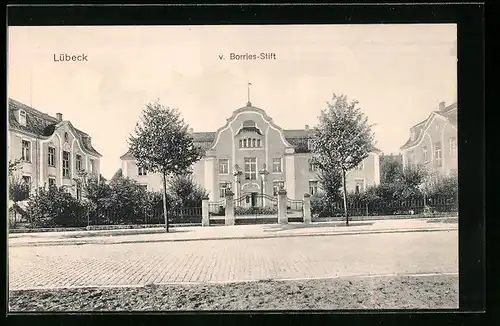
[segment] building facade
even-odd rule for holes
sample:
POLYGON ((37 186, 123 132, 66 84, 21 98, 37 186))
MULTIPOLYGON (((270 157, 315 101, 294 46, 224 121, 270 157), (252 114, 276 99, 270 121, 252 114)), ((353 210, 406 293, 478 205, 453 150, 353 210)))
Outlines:
POLYGON ((81 196, 81 190, 76 181, 79 172, 84 171, 99 178, 100 172, 100 160, 102 156, 92 145, 91 138, 88 134, 75 128, 71 122, 63 119, 63 115, 59 112, 56 118, 10 98, 8 104, 8 161, 20 160, 20 166, 13 174, 31 185, 31 192, 40 187, 56 186, 66 186, 69 192, 77 196, 81 196))
POLYGON ((452 172, 457 172, 458 164, 457 125, 457 111, 458 107, 456 102, 448 106, 444 102, 440 102, 438 110, 432 112, 427 119, 410 128, 410 137, 407 141, 401 148, 404 167, 418 165, 424 166, 430 170, 444 174, 448 174, 452 172))
MULTIPOLYGON (((244 107, 236 110, 216 132, 192 132, 195 145, 205 150, 202 159, 193 165, 192 170, 196 181, 208 191, 210 200, 215 201, 222 199, 229 188, 235 193, 236 198, 253 193, 261 193, 274 196, 281 187, 285 189, 289 198, 302 199, 305 193, 315 194, 319 188, 316 168, 311 162, 310 144, 308 140, 310 133, 308 126, 300 130, 284 130, 279 126, 261 109, 248 104, 244 107)), ((348 191, 363 191, 367 186, 379 184, 380 180, 379 161, 379 150, 374 150, 358 167, 348 173, 347 184, 348 191)), ((157 191, 163 187, 161 177, 138 168, 133 157, 129 152, 121 157, 123 176, 132 178, 149 190, 157 191)))

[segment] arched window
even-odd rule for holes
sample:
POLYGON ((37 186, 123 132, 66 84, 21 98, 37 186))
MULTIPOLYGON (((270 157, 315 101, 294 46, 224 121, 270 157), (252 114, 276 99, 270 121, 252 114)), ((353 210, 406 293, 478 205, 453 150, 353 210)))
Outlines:
POLYGON ((251 147, 251 138, 248 138, 248 147, 251 147))
POLYGON ((242 148, 242 144, 243 142, 240 138, 239 143, 239 147, 242 148))
POLYGON ((256 127, 256 123, 252 120, 247 120, 243 122, 243 127, 256 127))
POLYGON ((259 139, 257 139, 257 147, 261 147, 261 140, 259 139))
POLYGON ((243 142, 243 147, 246 148, 247 146, 247 139, 244 139, 243 142))
POLYGON ((65 142, 68 142, 69 136, 67 132, 64 133, 64 138, 65 142))
POLYGON ((256 139, 252 139, 252 147, 256 147, 256 139))

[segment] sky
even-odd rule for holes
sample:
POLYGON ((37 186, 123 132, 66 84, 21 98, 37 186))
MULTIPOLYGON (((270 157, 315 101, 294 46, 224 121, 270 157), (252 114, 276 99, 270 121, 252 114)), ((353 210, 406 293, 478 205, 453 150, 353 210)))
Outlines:
POLYGON ((77 128, 89 134, 96 149, 102 154, 101 173, 109 179, 121 166, 120 156, 127 152, 127 140, 147 103, 159 99, 162 104, 179 109, 185 121, 197 132, 216 131, 234 111, 247 103, 247 84, 251 82, 250 99, 253 105, 262 109, 283 129, 302 129, 305 125, 316 126, 321 110, 326 108, 334 93, 347 95, 348 99, 356 99, 374 127, 376 146, 386 154, 397 153, 409 136, 409 128, 428 117, 441 101, 450 104, 457 100, 457 30, 455 24, 423 25, 369 25, 165 26, 65 27, 8 27, 8 96, 53 116, 59 112, 77 128), (230 53, 241 54, 273 53, 274 60, 230 60, 230 53), (85 54, 88 61, 76 62, 56 61, 60 54, 85 54))

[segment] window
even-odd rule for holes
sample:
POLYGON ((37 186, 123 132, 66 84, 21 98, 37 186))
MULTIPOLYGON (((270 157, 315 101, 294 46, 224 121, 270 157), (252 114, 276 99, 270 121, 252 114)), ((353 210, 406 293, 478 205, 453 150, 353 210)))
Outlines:
POLYGON ((138 167, 138 175, 141 176, 146 176, 148 172, 146 168, 140 167, 138 167))
POLYGON ((26 112, 24 110, 20 110, 19 115, 19 122, 22 126, 26 126, 26 112))
POLYGON ((67 151, 63 151, 63 178, 70 178, 70 153, 67 151))
POLYGON ((450 137, 449 143, 450 153, 451 155, 455 155, 457 151, 457 142, 456 137, 452 137, 451 139, 450 137))
POLYGON ((224 198, 226 197, 226 193, 230 188, 230 182, 224 181, 219 183, 219 194, 220 198, 224 198))
POLYGON ((423 156, 424 163, 427 163, 428 161, 428 151, 427 146, 423 146, 422 148, 423 156))
POLYGON ((68 142, 69 138, 69 136, 67 132, 65 132, 64 135, 64 141, 67 142, 68 142))
POLYGON ((280 158, 274 158, 273 161, 273 170, 271 170, 275 173, 281 173, 282 171, 282 159, 280 158))
POLYGON ((31 183, 31 177, 29 176, 22 176, 23 181, 27 184, 30 185, 31 183))
POLYGON ((273 195, 276 196, 278 195, 279 190, 284 188, 284 181, 278 180, 280 181, 273 181, 273 195))
POLYGON ((310 195, 314 195, 317 194, 318 190, 318 181, 309 181, 309 193, 310 195))
POLYGON ((139 188, 140 187, 145 190, 148 190, 148 186, 145 184, 139 184, 139 188))
POLYGON ((355 182, 355 193, 360 193, 364 191, 364 183, 365 183, 363 179, 356 179, 355 182))
POLYGON ((239 147, 242 148, 243 146, 243 140, 240 139, 239 142, 239 147))
POLYGON ((317 167, 316 164, 314 164, 312 160, 309 160, 309 171, 311 172, 315 172, 317 171, 317 167))
POLYGON ((244 161, 245 166, 244 170, 245 176, 245 180, 256 180, 256 173, 257 175, 256 166, 256 158, 254 157, 252 158, 245 158, 244 161))
POLYGON ((256 139, 252 139, 252 147, 256 147, 256 139))
POLYGON ((257 139, 257 147, 259 147, 260 149, 261 145, 261 140, 259 139, 257 139))
POLYGON ((21 159, 26 162, 31 162, 31 143, 30 141, 22 140, 22 154, 21 159))
POLYGON ((435 145, 435 158, 438 167, 441 167, 442 163, 442 155, 441 142, 436 142, 435 145))
POLYGON ((78 154, 77 153, 75 160, 76 158, 76 169, 77 171, 81 171, 82 169, 82 156, 78 154))
POLYGON ((228 169, 229 165, 229 160, 227 159, 219 159, 219 174, 227 174, 229 173, 228 169))
POLYGON ((409 151, 407 159, 407 164, 410 168, 411 167, 414 165, 414 151, 412 150, 410 151, 409 151))
POLYGON ((56 185, 56 179, 52 177, 49 177, 48 182, 49 188, 57 186, 56 185))
POLYGON ((90 159, 89 162, 90 168, 89 166, 89 171, 90 173, 94 173, 95 171, 95 164, 94 159, 90 159))
POLYGON ((416 136, 416 134, 414 130, 411 131, 411 137, 410 135, 411 141, 414 141, 416 136))
POLYGON ((364 163, 363 161, 359 163, 355 168, 355 170, 363 170, 364 168, 364 163))
POLYGON ((57 166, 55 164, 55 157, 56 149, 53 147, 49 147, 48 150, 48 165, 53 167, 57 166))
POLYGON ((246 148, 247 146, 247 139, 243 139, 243 147, 246 148))

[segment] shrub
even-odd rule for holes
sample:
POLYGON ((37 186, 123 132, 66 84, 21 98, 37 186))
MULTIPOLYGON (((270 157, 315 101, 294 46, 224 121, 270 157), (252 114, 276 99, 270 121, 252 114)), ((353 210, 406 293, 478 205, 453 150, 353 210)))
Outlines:
POLYGON ((208 194, 204 188, 197 184, 195 180, 192 175, 188 174, 182 175, 177 175, 172 178, 169 183, 168 190, 168 194, 170 199, 168 204, 169 208, 174 208, 201 207, 202 199, 208 194))
POLYGON ((51 187, 48 190, 41 188, 33 195, 28 204, 26 212, 32 227, 79 227, 87 225, 87 217, 86 206, 74 197, 63 188, 51 187))

